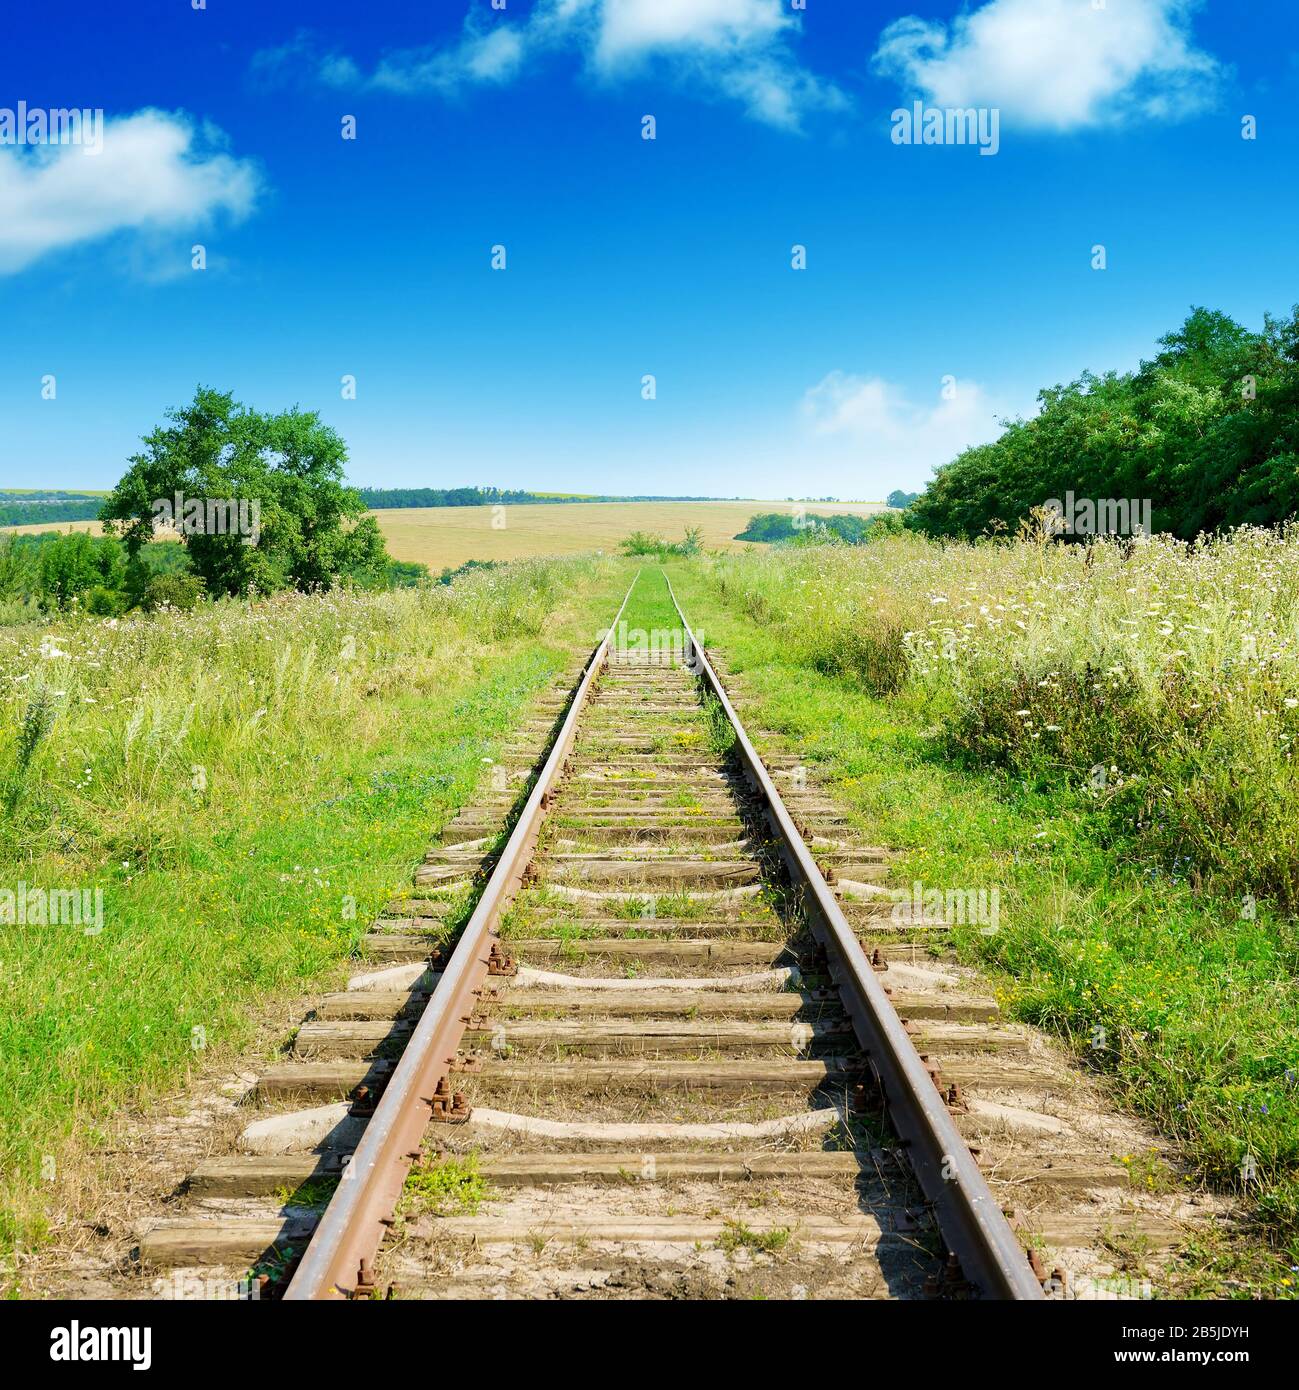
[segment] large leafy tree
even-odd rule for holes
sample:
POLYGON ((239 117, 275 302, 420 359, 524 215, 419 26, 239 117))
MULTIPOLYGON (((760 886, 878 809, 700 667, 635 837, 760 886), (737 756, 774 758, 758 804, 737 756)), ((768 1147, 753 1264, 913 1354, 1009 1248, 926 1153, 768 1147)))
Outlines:
POLYGON ((152 536, 159 502, 174 504, 175 497, 245 504, 245 515, 257 517, 256 534, 182 533, 193 567, 211 594, 245 595, 254 590, 330 588, 342 575, 371 580, 387 563, 381 533, 357 491, 343 483, 347 454, 344 440, 315 413, 293 409, 273 416, 245 408, 228 393, 200 387, 191 404, 167 414, 167 422, 148 435, 101 512, 101 519, 122 535, 132 559, 152 536))
POLYGON ((1039 393, 1040 412, 1032 419, 1008 422, 999 440, 967 450, 940 470, 907 516, 908 524, 932 534, 970 536, 1015 529, 1016 523, 1053 496, 1151 500, 1154 527, 1190 539, 1202 532, 1244 523, 1273 525, 1299 514, 1299 309, 1287 320, 1266 319, 1261 333, 1250 332, 1225 314, 1196 308, 1179 329, 1160 340, 1160 352, 1133 373, 1093 375, 1039 393))

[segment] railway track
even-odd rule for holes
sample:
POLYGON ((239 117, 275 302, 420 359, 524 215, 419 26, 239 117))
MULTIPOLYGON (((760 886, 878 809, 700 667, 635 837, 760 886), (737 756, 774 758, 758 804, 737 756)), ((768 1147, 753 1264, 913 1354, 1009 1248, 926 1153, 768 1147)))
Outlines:
MULTIPOLYGON (((1033 1061, 991 1001, 953 986, 920 923, 901 931, 870 896, 851 892, 887 875, 889 852, 854 843, 845 823, 790 759, 760 761, 716 672, 677 607, 682 641, 665 650, 617 650, 610 630, 572 686, 552 688, 500 766, 490 802, 460 813, 415 875, 415 897, 397 902, 365 938, 370 968, 322 1004, 296 1034, 292 1055, 260 1076, 255 1097, 268 1113, 245 1128, 238 1151, 202 1162, 187 1184, 192 1211, 156 1226, 139 1243, 144 1265, 198 1270, 260 1267, 265 1285, 292 1301, 351 1297, 642 1296, 752 1292, 781 1296, 1042 1298, 1045 1273, 1037 1245, 1077 1243, 1068 1215, 1038 1223, 1033 1253, 1002 1210, 1011 1193, 1043 1177, 1031 1153, 968 1141, 967 1096, 1032 1082, 1033 1061), (454 944, 446 926, 469 881, 482 889, 454 944)), ((1069 1188, 1112 1181, 1099 1167, 1053 1157, 1055 1182, 1069 1188)))

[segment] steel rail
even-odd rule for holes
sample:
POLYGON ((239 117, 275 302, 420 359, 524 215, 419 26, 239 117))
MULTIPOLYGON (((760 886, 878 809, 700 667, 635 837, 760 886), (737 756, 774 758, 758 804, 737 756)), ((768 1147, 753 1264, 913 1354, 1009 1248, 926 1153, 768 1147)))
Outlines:
POLYGON ((803 905, 815 938, 828 949, 832 973, 922 1191, 935 1210, 941 1234, 967 1280, 987 1299, 1041 1300, 1045 1295, 1023 1248, 1002 1211, 850 925, 814 859, 764 763, 752 745, 722 683, 692 631, 665 571, 664 578, 683 628, 691 667, 719 702, 733 728, 746 780, 758 797, 774 831, 794 886, 802 889, 803 905))
POLYGON ((401 1057, 283 1296, 288 1300, 341 1299, 357 1293, 362 1262, 372 1262, 383 1239, 433 1111, 433 1092, 447 1079, 479 990, 487 977, 491 949, 499 939, 499 918, 518 890, 532 858, 551 796, 574 742, 578 723, 594 680, 607 662, 611 639, 639 577, 639 570, 613 621, 590 660, 548 758, 455 949, 401 1057))

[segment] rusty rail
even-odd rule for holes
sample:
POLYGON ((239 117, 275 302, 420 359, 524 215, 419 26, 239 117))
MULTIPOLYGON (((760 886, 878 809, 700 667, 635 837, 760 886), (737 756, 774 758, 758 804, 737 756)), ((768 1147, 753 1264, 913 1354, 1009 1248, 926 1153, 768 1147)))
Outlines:
POLYGON ((567 760, 590 689, 608 658, 611 637, 639 577, 639 570, 613 621, 588 664, 548 758, 434 992, 394 1071, 332 1198, 283 1297, 292 1300, 339 1299, 354 1295, 367 1281, 365 1275, 380 1246, 426 1128, 436 1108, 447 1106, 448 1076, 479 989, 487 976, 491 954, 499 939, 499 919, 519 889, 534 852, 551 794, 567 760))
POLYGON ((692 669, 720 703, 733 728, 746 780, 759 798, 795 888, 801 889, 809 926, 831 962, 831 974, 878 1082, 892 1121, 926 1199, 933 1205, 948 1251, 958 1259, 962 1275, 986 1298, 1040 1300, 1045 1296, 1023 1248, 994 1197, 900 1019, 745 730, 702 646, 697 642, 665 573, 664 578, 684 631, 692 669))

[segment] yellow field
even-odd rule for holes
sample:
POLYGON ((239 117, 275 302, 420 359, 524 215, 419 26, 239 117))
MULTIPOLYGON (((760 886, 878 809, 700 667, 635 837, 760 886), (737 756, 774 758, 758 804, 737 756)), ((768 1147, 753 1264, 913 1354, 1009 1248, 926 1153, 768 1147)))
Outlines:
MULTIPOLYGON (((392 557, 423 562, 435 572, 471 559, 502 560, 534 555, 616 550, 619 542, 635 530, 644 530, 678 542, 690 525, 701 528, 706 549, 740 547, 733 539, 754 513, 789 510, 790 504, 770 502, 649 502, 645 503, 577 503, 429 509, 395 509, 377 513, 392 557)), ((808 508, 825 514, 842 511, 866 514, 883 509, 878 505, 817 504, 808 508)))
MULTIPOLYGON (((392 509, 376 512, 391 555, 396 559, 423 562, 435 573, 471 559, 496 561, 547 554, 565 554, 595 550, 614 551, 622 539, 637 529, 652 532, 674 541, 681 539, 687 526, 700 526, 707 549, 741 548, 733 538, 756 513, 791 511, 794 503, 769 501, 665 502, 534 504, 485 507, 392 509)), ((817 514, 851 513, 867 515, 883 510, 882 504, 811 503, 806 510, 817 514)), ((10 528, 21 533, 82 530, 99 533, 101 523, 90 521, 10 528)))

